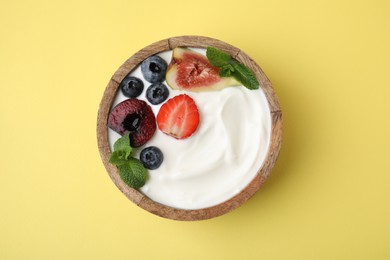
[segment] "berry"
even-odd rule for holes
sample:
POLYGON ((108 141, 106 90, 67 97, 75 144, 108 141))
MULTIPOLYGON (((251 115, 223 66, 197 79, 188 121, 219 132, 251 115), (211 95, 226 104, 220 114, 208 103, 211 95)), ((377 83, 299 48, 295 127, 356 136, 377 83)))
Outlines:
POLYGON ((146 97, 149 102, 154 105, 157 105, 161 103, 167 99, 169 95, 169 91, 166 85, 162 83, 155 83, 148 87, 148 88, 146 92, 146 97))
POLYGON ((146 169, 152 170, 156 169, 162 164, 163 160, 164 159, 163 154, 160 149, 154 146, 150 146, 142 150, 140 154, 140 160, 146 169))
POLYGON ((141 71, 145 79, 146 80, 151 83, 161 82, 164 81, 167 68, 167 64, 165 60, 158 56, 151 56, 142 62, 141 67, 141 71))
POLYGON ((131 98, 135 98, 139 96, 142 92, 144 88, 144 84, 143 84, 142 80, 136 77, 131 76, 127 75, 122 81, 120 84, 120 87, 123 94, 127 97, 131 98))
POLYGON ((139 147, 146 143, 153 135, 156 129, 155 117, 151 108, 145 101, 136 99, 127 99, 114 107, 111 111, 109 115, 108 122, 108 126, 113 130, 122 135, 129 133, 130 139, 130 145, 133 147, 139 147))
POLYGON ((185 94, 181 94, 170 99, 165 103, 161 107, 158 113, 157 118, 157 124, 159 129, 163 132, 177 139, 182 139, 186 138, 190 136, 194 133, 197 128, 199 124, 199 113, 197 107, 192 98, 185 94))

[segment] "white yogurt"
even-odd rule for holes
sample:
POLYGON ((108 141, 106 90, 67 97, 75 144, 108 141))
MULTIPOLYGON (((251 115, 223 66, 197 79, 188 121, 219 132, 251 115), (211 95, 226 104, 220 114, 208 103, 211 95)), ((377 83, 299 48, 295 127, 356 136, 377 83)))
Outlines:
MULTIPOLYGON (((271 121, 269 106, 262 89, 250 90, 242 86, 233 86, 218 91, 202 92, 193 92, 169 89, 170 93, 169 98, 185 93, 195 101, 200 114, 200 120, 199 127, 193 135, 186 139, 178 140, 161 132, 158 128, 152 138, 142 147, 135 149, 135 157, 139 159, 139 153, 144 147, 153 146, 160 148, 164 155, 164 160, 161 166, 155 170, 149 170, 149 179, 140 191, 151 199, 162 204, 181 209, 198 209, 211 207, 230 199, 246 187, 256 175, 264 160, 270 143, 271 121)), ((151 84, 144 80, 139 66, 131 74, 143 80, 145 87, 139 99, 146 100, 145 95, 146 89, 151 84)), ((120 135, 109 129, 109 140, 111 148, 120 135)), ((119 90, 112 106, 114 106, 127 98, 119 90)), ((172 50, 158 54, 169 63, 172 55, 172 50)), ((162 104, 154 106, 149 103, 156 117, 162 104)), ((198 49, 193 49, 204 54, 206 50, 198 49)))

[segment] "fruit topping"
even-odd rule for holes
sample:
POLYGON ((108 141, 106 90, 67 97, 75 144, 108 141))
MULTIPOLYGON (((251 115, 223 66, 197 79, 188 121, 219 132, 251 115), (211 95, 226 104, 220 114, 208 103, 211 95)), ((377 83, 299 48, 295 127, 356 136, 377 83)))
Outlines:
POLYGON ((162 164, 163 160, 164 159, 163 154, 160 149, 154 146, 150 146, 150 147, 145 148, 141 151, 140 156, 140 160, 146 169, 153 170, 158 168, 162 164))
POLYGON ((181 89, 193 91, 218 90, 227 86, 240 85, 240 83, 232 77, 227 77, 221 78, 219 74, 219 68, 212 65, 207 58, 207 57, 199 53, 186 48, 177 47, 173 49, 172 59, 168 67, 166 78, 167 84, 174 89, 181 89))
POLYGON ((143 84, 142 80, 136 77, 131 76, 127 75, 122 81, 120 84, 120 88, 124 96, 131 98, 135 98, 139 96, 142 92, 144 88, 144 84, 143 84))
POLYGON ((135 99, 128 99, 123 101, 114 107, 111 111, 109 115, 108 122, 108 126, 113 130, 122 135, 129 133, 130 135, 130 145, 133 147, 139 147, 146 143, 153 135, 156 129, 156 124, 155 117, 151 108, 146 102, 141 100, 135 99))
POLYGON ((169 91, 166 85, 162 83, 155 83, 148 87, 148 88, 146 92, 146 97, 149 102, 154 105, 157 105, 161 103, 167 99, 169 95, 169 91))
POLYGON ((165 60, 158 56, 151 56, 142 62, 141 67, 141 71, 145 79, 146 80, 151 83, 161 82, 164 81, 167 68, 167 64, 165 60))
POLYGON ((192 98, 185 94, 181 94, 170 99, 165 103, 161 107, 158 113, 157 118, 157 124, 159 129, 166 134, 170 135, 177 139, 182 139, 186 138, 190 136, 194 133, 197 128, 199 124, 199 113, 196 104, 192 98))

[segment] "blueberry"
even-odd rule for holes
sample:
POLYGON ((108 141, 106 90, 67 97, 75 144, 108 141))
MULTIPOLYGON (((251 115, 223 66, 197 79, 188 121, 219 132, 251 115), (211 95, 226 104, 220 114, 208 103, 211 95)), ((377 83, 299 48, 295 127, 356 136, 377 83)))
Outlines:
POLYGON ((153 83, 160 82, 164 81, 167 68, 167 64, 165 60, 158 56, 151 56, 142 62, 141 66, 141 70, 144 77, 148 82, 153 83))
POLYGON ((151 147, 144 148, 141 152, 140 157, 140 161, 143 163, 144 167, 150 170, 152 170, 156 169, 160 166, 164 159, 163 154, 160 149, 154 146, 149 146, 151 147))
POLYGON ((166 85, 162 83, 155 83, 151 85, 150 85, 146 91, 146 97, 149 102, 154 105, 157 105, 161 103, 167 99, 169 95, 169 91, 166 85))
POLYGON ((123 94, 127 97, 132 98, 138 97, 142 92, 144 88, 144 84, 143 84, 142 80, 136 77, 131 76, 127 75, 122 81, 120 85, 121 90, 123 94))

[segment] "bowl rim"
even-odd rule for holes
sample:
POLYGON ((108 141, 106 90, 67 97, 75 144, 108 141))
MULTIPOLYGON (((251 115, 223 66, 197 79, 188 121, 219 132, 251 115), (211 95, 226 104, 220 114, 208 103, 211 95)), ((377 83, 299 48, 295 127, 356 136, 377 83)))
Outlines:
POLYGON ((143 48, 133 55, 122 64, 113 75, 107 85, 100 103, 97 118, 97 139, 99 152, 103 163, 111 179, 123 194, 136 205, 158 216, 174 220, 190 221, 210 219, 227 213, 240 206, 255 194, 260 188, 266 180, 275 164, 281 148, 283 127, 282 122, 282 113, 278 99, 270 81, 258 64, 241 50, 225 42, 210 37, 189 35, 173 37, 158 41, 143 48), (108 162, 111 153, 108 138, 108 116, 118 90, 120 83, 126 75, 134 69, 145 59, 160 52, 172 50, 176 47, 183 47, 206 48, 210 46, 215 47, 230 54, 234 58, 251 69, 260 83, 260 86, 266 97, 270 111, 271 117, 271 131, 270 142, 266 156, 262 165, 256 175, 248 185, 238 194, 226 201, 217 205, 207 208, 192 210, 181 209, 175 208, 161 204, 152 200, 139 191, 128 186, 121 180, 116 167, 108 162))

